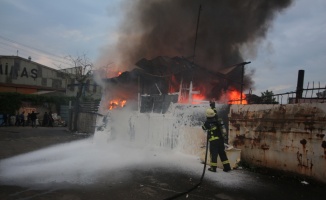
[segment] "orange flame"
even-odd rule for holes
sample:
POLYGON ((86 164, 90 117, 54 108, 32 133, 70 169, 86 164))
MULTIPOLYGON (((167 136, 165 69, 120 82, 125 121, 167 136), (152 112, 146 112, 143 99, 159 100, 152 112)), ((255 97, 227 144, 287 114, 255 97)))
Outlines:
POLYGON ((126 102, 126 100, 112 100, 109 102, 108 109, 111 110, 117 108, 121 108, 125 106, 126 102))
POLYGON ((122 100, 120 105, 122 106, 120 107, 124 107, 126 103, 126 100, 122 100))
POLYGON ((245 100, 246 96, 245 94, 242 94, 242 103, 241 100, 241 94, 240 92, 236 90, 233 90, 228 93, 229 101, 230 104, 247 104, 247 100, 245 100))

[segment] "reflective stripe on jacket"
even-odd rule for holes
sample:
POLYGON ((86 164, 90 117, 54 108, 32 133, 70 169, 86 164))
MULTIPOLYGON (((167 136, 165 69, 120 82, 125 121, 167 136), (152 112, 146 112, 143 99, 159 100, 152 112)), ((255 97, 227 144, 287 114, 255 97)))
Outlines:
POLYGON ((209 139, 208 139, 209 141, 218 140, 220 136, 220 128, 219 128, 217 123, 216 122, 210 123, 206 121, 204 125, 202 127, 203 130, 207 131, 209 139))

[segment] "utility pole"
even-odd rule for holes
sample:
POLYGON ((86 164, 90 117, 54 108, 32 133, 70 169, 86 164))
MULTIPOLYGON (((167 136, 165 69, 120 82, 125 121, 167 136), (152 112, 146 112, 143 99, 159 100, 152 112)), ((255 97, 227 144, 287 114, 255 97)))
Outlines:
POLYGON ((242 96, 243 91, 243 87, 244 83, 243 84, 244 78, 244 67, 246 64, 250 64, 252 62, 245 62, 241 63, 242 70, 241 68, 242 71, 241 78, 241 84, 240 99, 240 104, 242 104, 243 94, 242 96))
POLYGON ((200 4, 199 8, 197 21, 197 25, 196 29, 195 38, 194 48, 193 57, 193 63, 195 63, 195 58, 196 48, 197 38, 199 25, 200 17, 201 10, 201 6, 200 4))
POLYGON ((244 72, 244 65, 241 66, 242 69, 240 70, 242 70, 241 75, 241 84, 240 99, 240 104, 242 104, 243 94, 242 96, 243 90, 243 86, 244 72))
POLYGON ((297 85, 296 92, 296 96, 295 103, 299 103, 299 101, 302 97, 303 90, 304 80, 304 70, 299 70, 298 73, 297 85))

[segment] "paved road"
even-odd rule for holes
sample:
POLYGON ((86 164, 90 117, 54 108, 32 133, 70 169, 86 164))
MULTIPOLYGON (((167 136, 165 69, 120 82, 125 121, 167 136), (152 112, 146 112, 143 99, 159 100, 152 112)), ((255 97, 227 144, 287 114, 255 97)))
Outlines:
MULTIPOLYGON (((46 182, 42 184, 27 186, 16 184, 7 180, 0 180, 0 199, 25 199, 39 200, 43 199, 52 200, 83 200, 94 199, 98 200, 117 199, 164 199, 187 190, 197 184, 200 179, 202 169, 201 165, 198 169, 199 173, 195 174, 191 171, 181 170, 176 167, 169 166, 141 167, 137 168, 133 167, 120 169, 113 171, 104 171, 92 182, 85 184, 70 182, 46 182)), ((244 169, 233 170, 229 173, 224 173, 221 169, 216 173, 207 172, 201 185, 195 190, 190 193, 177 199, 181 199, 199 200, 206 199, 240 200, 281 199, 325 199, 326 195, 326 185, 302 178, 283 174, 279 174, 268 171, 264 173, 259 173, 244 169)), ((1 165, 5 160, 14 156, 40 149, 56 144, 65 143, 78 140, 82 141, 89 136, 85 135, 69 133, 65 128, 61 127, 50 128, 46 127, 39 127, 35 129, 30 127, 0 127, 0 160, 0 179, 3 172, 1 165)), ((61 146, 63 149, 68 147, 61 146)), ((14 168, 20 166, 11 166, 14 168)), ((65 176, 69 176, 68 172, 65 176)))

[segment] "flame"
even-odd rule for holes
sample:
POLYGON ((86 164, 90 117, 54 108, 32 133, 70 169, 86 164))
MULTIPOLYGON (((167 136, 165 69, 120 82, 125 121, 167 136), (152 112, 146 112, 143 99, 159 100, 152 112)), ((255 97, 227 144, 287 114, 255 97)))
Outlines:
POLYGON ((205 86, 203 85, 199 85, 193 89, 198 92, 200 93, 198 94, 193 94, 192 98, 193 100, 192 104, 199 104, 200 102, 205 100, 206 98, 206 96, 204 95, 206 91, 205 90, 205 86))
POLYGON ((117 100, 112 100, 109 102, 108 109, 111 110, 117 108, 121 108, 125 106, 126 102, 126 100, 122 100, 116 99, 117 100))
POLYGON ((106 69, 106 71, 102 70, 103 71, 99 71, 100 75, 101 76, 105 76, 107 78, 113 78, 121 75, 123 73, 120 71, 110 69, 106 69))
POLYGON ((246 96, 245 94, 242 94, 242 103, 241 100, 241 94, 240 92, 236 90, 233 90, 229 92, 228 95, 229 103, 232 104, 247 104, 247 100, 245 100, 246 96))
POLYGON ((206 98, 204 95, 200 94, 194 94, 193 96, 193 100, 192 104, 199 104, 200 102, 205 100, 206 98))
POLYGON ((126 100, 123 100, 121 103, 121 107, 124 107, 126 103, 126 100))

